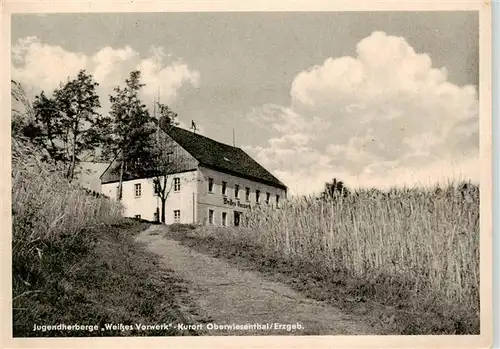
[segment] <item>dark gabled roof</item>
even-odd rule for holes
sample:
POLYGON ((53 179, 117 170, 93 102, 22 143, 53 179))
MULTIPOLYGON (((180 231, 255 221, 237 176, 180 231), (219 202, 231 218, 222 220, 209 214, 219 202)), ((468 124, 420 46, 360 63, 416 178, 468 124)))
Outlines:
MULTIPOLYGON (((101 184, 105 184, 117 182, 119 181, 120 166, 120 162, 115 158, 108 166, 106 170, 101 174, 100 178, 101 184)), ((151 178, 158 174, 157 172, 145 169, 124 169, 123 177, 123 181, 145 178, 151 178)), ((192 167, 188 169, 186 168, 181 169, 175 168, 170 169, 162 174, 171 174, 185 172, 189 171, 196 170, 196 167, 192 167)))
POLYGON ((216 170, 274 186, 287 190, 285 185, 240 148, 235 147, 218 142, 209 138, 175 126, 162 128, 170 137, 189 153, 203 166, 216 170))

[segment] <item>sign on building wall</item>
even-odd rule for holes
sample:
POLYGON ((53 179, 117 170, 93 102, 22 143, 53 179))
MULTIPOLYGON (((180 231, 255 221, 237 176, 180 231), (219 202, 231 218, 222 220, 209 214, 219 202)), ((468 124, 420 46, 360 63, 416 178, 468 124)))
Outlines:
POLYGON ((246 204, 242 203, 239 201, 235 201, 231 199, 224 197, 223 200, 223 204, 235 207, 241 207, 239 208, 249 209, 251 208, 250 204, 246 204))

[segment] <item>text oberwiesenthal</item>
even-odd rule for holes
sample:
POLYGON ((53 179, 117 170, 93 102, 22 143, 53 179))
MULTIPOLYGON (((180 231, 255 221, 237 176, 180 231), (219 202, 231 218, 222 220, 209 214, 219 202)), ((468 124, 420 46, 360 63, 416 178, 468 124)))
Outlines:
POLYGON ((223 324, 212 323, 200 324, 184 324, 180 323, 176 324, 170 323, 164 323, 162 324, 149 325, 141 324, 128 325, 122 324, 104 324, 103 326, 95 325, 85 325, 73 324, 69 325, 65 324, 51 325, 34 325, 33 331, 45 332, 54 331, 87 331, 91 332, 98 331, 130 331, 134 330, 139 331, 167 330, 176 329, 180 331, 199 330, 217 331, 238 330, 244 331, 251 330, 260 330, 267 331, 280 330, 291 331, 302 330, 305 328, 299 323, 291 324, 271 323, 223 324))

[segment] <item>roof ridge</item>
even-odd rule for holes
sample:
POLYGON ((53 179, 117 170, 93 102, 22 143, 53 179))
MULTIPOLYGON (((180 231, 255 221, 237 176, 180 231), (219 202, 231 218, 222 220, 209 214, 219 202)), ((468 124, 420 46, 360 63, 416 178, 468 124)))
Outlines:
MULTIPOLYGON (((213 142, 215 142, 224 146, 240 150, 243 150, 239 147, 233 146, 226 143, 221 142, 207 136, 193 132, 178 126, 173 125, 170 127, 175 128, 181 130, 184 132, 188 132, 196 136, 205 138, 213 142)), ((167 130, 163 130, 167 133, 168 135, 168 131, 167 130)))
POLYGON ((272 185, 286 188, 286 185, 278 178, 264 167, 244 150, 241 148, 224 143, 175 125, 163 125, 158 128, 167 135, 202 165, 210 167, 215 167, 222 172, 227 171, 236 173, 240 176, 249 176, 256 179, 264 183, 272 183, 272 185))

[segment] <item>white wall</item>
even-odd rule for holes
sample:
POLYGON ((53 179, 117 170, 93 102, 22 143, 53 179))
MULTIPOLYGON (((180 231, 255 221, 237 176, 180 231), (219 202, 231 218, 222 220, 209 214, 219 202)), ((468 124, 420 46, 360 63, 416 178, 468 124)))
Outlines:
POLYGON ((266 193, 270 192, 270 204, 276 206, 276 195, 279 195, 280 204, 282 203, 286 195, 283 189, 242 178, 203 167, 199 167, 198 192, 198 221, 201 223, 208 223, 208 209, 214 209, 215 225, 221 225, 222 212, 227 212, 228 216, 228 225, 234 225, 234 211, 245 212, 246 208, 238 206, 238 203, 253 206, 257 205, 256 200, 256 190, 260 190, 260 205, 265 205, 266 193), (212 194, 208 190, 208 178, 214 178, 214 186, 212 194), (226 196, 222 196, 222 181, 227 182, 226 196), (239 184, 239 198, 235 199, 235 185, 239 184), (250 188, 250 196, 247 202, 245 195, 246 187, 250 188), (236 205, 224 204, 224 197, 237 204, 236 205))
MULTIPOLYGON (((174 223, 174 210, 181 210, 180 223, 192 223, 196 217, 196 205, 193 194, 196 194, 197 187, 196 183, 197 175, 197 170, 167 176, 167 191, 172 186, 170 193, 167 198, 166 205, 166 223, 170 224, 174 223), (173 178, 180 178, 181 184, 180 191, 176 192, 173 190, 173 178)), ((158 196, 154 195, 154 188, 152 179, 137 179, 123 182, 123 193, 122 202, 125 208, 124 216, 129 217, 134 217, 139 214, 142 219, 153 221, 155 212, 159 208, 161 218, 161 201, 158 196), (141 184, 141 197, 135 197, 135 184, 141 184)), ((117 199, 117 194, 118 182, 102 184, 102 193, 115 200, 117 199)))
MULTIPOLYGON (((171 191, 166 201, 166 224, 174 224, 174 210, 181 210, 181 223, 186 224, 196 222, 208 224, 208 209, 214 210, 214 225, 222 225, 222 212, 227 212, 227 225, 234 225, 234 211, 243 212, 247 210, 236 203, 253 206, 257 205, 255 194, 256 190, 260 190, 260 205, 265 205, 266 192, 271 193, 270 204, 276 207, 276 195, 280 196, 280 203, 286 199, 286 195, 283 189, 245 179, 202 167, 197 170, 177 174, 169 175, 167 179, 167 189, 173 184, 173 179, 177 177, 181 179, 181 188, 179 192, 171 191), (208 192, 208 178, 214 178, 214 189, 212 193, 208 192), (240 186, 239 200, 235 198, 235 183, 240 186), (227 191, 225 196, 222 195, 222 181, 227 182, 227 191), (246 201, 245 192, 246 187, 250 188, 250 199, 246 201), (224 204, 224 197, 237 205, 233 205, 228 203, 224 204)), ((140 215, 144 219, 153 221, 157 206, 159 207, 161 216, 161 200, 153 194, 153 183, 151 179, 138 179, 123 182, 123 197, 122 202, 125 207, 124 216, 129 217, 140 215), (141 183, 141 197, 135 198, 135 187, 136 183, 141 183)), ((102 184, 102 193, 116 200, 118 182, 102 184)))
POLYGON ((180 174, 170 175, 167 180, 167 188, 172 184, 173 178, 178 177, 181 179, 181 188, 179 192, 176 192, 172 189, 166 201, 166 224, 170 224, 174 223, 174 210, 181 210, 181 219, 180 223, 186 224, 196 222, 196 206, 197 184, 197 171, 184 172, 180 174))

